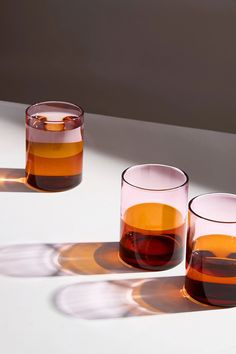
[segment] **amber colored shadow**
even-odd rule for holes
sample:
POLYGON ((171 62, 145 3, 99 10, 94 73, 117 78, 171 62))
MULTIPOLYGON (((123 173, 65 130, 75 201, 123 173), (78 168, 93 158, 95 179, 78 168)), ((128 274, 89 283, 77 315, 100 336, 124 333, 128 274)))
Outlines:
MULTIPOLYGON (((119 242, 100 242, 98 243, 81 243, 68 245, 60 247, 59 253, 58 262, 63 270, 70 273, 75 274, 85 274, 89 275, 98 274, 121 273, 129 273, 140 272, 141 270, 127 265, 120 260, 119 255, 119 242)), ((142 270, 144 272, 146 270, 142 270)))
MULTIPOLYGON (((83 319, 103 319, 172 313, 209 310, 217 308, 196 303, 185 296, 183 292, 184 276, 169 277, 134 279, 125 280, 81 282, 62 289, 54 296, 53 301, 57 308, 65 314, 83 319)), ((16 277, 43 277, 62 276, 79 274, 84 275, 124 273, 136 273, 141 271, 121 262, 118 256, 119 242, 58 244, 34 244, 1 246, 0 251, 0 275, 16 277)))
POLYGON ((57 244, 32 244, 10 245, 0 247, 0 274, 8 276, 19 277, 39 277, 50 276, 73 275, 77 274, 84 275, 123 273, 131 273, 140 272, 140 270, 131 267, 121 262, 118 256, 119 242, 100 242, 98 243, 57 244))
POLYGON ((25 175, 25 170, 23 169, 7 168, 0 168, 0 192, 39 192, 39 191, 27 185, 25 175))
POLYGON ((87 320, 119 318, 140 316, 153 315, 173 314, 186 312, 214 310, 218 308, 205 305, 195 302, 185 296, 183 291, 184 281, 184 276, 175 276, 171 277, 151 278, 108 281, 103 281, 85 282, 71 285, 64 288, 55 294, 53 301, 57 309, 64 314, 78 318, 87 320))

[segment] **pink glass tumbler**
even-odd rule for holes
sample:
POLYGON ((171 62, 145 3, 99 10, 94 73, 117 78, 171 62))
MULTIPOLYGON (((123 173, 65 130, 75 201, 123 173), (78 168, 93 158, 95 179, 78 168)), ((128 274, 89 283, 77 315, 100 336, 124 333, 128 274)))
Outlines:
POLYGON ((221 306, 236 306, 236 195, 225 193, 211 193, 209 194, 201 195, 192 199, 189 204, 189 228, 187 242, 186 273, 185 284, 185 289, 190 296, 200 302, 212 305, 221 306))
POLYGON ((180 263, 183 259, 186 231, 187 206, 188 190, 188 177, 184 171, 174 167, 156 164, 145 164, 130 167, 123 172, 122 177, 121 200, 121 234, 119 254, 122 260, 132 266, 148 270, 165 270, 174 267, 180 263))
POLYGON ((82 108, 72 103, 56 101, 48 101, 35 104, 27 108, 26 113, 26 173, 27 183, 33 187, 42 190, 54 192, 67 190, 75 187, 81 182, 82 178, 83 146, 83 135, 84 113, 82 108))

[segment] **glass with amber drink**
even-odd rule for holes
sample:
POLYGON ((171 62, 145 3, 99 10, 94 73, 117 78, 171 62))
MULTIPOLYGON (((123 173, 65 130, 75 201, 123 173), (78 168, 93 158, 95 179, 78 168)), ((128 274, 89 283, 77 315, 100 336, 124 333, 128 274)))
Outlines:
POLYGON ((185 283, 185 290, 190 297, 199 302, 216 306, 228 307, 236 305, 236 195, 227 193, 211 193, 198 196, 192 199, 189 204, 189 227, 187 241, 186 272, 185 283))
POLYGON ((188 189, 188 177, 186 173, 175 167, 157 164, 145 164, 130 167, 123 172, 122 176, 121 199, 121 233, 119 253, 120 258, 126 263, 132 266, 143 269, 156 271, 169 269, 176 266, 183 260, 186 236, 187 207, 188 189))
POLYGON ((74 104, 65 102, 55 101, 48 101, 35 104, 27 108, 26 113, 26 175, 27 183, 36 189, 55 192, 70 189, 76 186, 81 182, 82 176, 83 140, 84 113, 82 108, 74 104))

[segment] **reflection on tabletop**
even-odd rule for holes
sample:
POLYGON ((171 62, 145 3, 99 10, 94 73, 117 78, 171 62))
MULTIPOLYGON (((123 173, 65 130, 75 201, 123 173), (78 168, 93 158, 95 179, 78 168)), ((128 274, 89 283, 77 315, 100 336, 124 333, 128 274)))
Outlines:
POLYGON ((192 301, 186 296, 183 290, 184 280, 184 276, 175 276, 171 277, 151 278, 108 281, 102 281, 84 282, 67 286, 56 293, 53 300, 56 308, 64 314, 78 318, 87 320, 119 318, 139 316, 155 315, 210 310, 216 310, 218 308, 205 305, 192 301))

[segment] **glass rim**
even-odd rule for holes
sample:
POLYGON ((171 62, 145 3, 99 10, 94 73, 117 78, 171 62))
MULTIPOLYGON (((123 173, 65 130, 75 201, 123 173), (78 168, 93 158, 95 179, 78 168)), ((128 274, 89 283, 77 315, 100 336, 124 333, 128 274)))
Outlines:
POLYGON ((145 164, 131 165, 124 170, 121 175, 123 181, 129 185, 133 187, 141 190, 154 191, 158 192, 162 192, 180 189, 181 188, 188 184, 189 180, 189 178, 186 172, 183 170, 173 166, 162 164, 147 164, 149 163, 145 164), (168 188, 164 188, 160 189, 156 188, 147 188, 139 186, 136 185, 129 182, 125 177, 126 172, 132 168, 136 167, 140 167, 143 166, 151 166, 166 167, 172 169, 173 169, 178 172, 179 172, 184 175, 185 179, 185 181, 181 184, 174 187, 168 188))
MULTIPOLYGON (((37 117, 33 117, 32 114, 29 113, 30 109, 35 108, 33 107, 38 107, 42 105, 53 104, 64 104, 70 106, 75 109, 79 111, 78 117, 75 117, 75 119, 78 119, 83 117, 84 115, 84 111, 82 107, 73 103, 65 101, 61 101, 51 100, 49 101, 47 101, 37 102, 31 105, 26 108, 25 112, 27 116, 33 118, 37 120, 38 119, 37 117)), ((56 120, 52 121, 48 120, 47 122, 53 123, 58 122, 59 122, 60 124, 61 120, 55 121, 56 120)))
POLYGON ((210 193, 205 193, 198 195, 194 197, 189 201, 188 206, 189 211, 193 213, 193 214, 201 219, 212 222, 222 224, 236 224, 236 220, 234 221, 220 221, 212 218, 208 218, 201 215, 194 211, 192 207, 193 202, 197 199, 203 197, 214 195, 221 195, 234 196, 236 199, 236 195, 232 193, 216 192, 212 192, 210 193))

